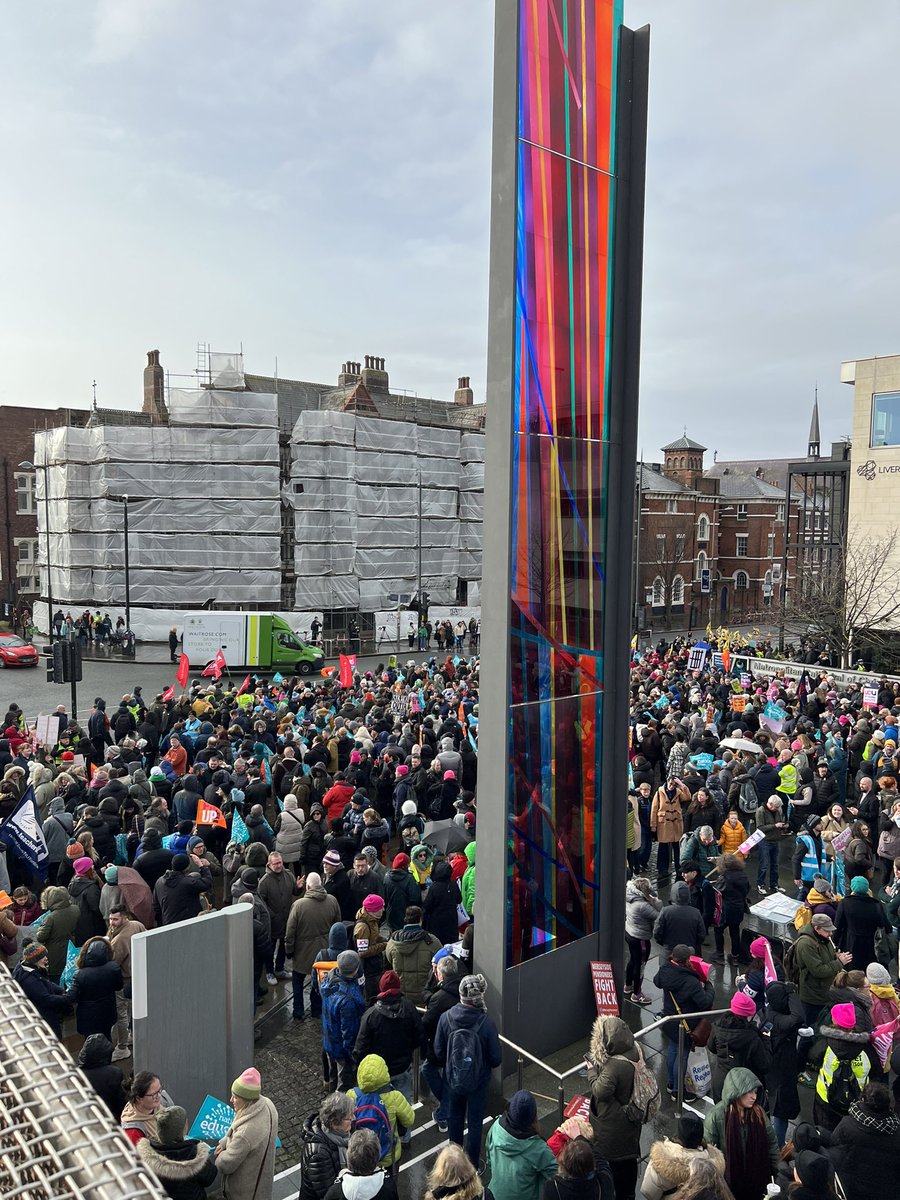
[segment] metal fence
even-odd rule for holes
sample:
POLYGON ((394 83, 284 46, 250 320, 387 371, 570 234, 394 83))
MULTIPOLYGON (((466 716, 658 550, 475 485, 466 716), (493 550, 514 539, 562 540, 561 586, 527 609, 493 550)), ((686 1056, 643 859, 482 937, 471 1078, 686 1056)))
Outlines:
POLYGON ((0 1190, 3 1200, 45 1200, 58 1197, 86 1200, 164 1200, 165 1193, 153 1174, 140 1163, 130 1143, 64 1048, 40 1018, 4 965, 0 965, 0 1190))

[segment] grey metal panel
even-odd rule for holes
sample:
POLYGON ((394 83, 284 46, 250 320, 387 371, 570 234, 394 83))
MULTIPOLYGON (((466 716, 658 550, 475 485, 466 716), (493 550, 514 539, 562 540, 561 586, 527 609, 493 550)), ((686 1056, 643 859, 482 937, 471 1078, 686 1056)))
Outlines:
POLYGON ((249 905, 239 904, 188 921, 139 934, 132 939, 134 1071, 149 1070, 158 1075, 174 1101, 185 1108, 191 1121, 208 1093, 227 1102, 232 1081, 253 1062, 253 1027, 252 912, 249 905))
POLYGON ((493 1012, 499 1012, 505 959, 507 819, 509 720, 508 716, 511 500, 512 456, 517 156, 516 132, 517 122, 519 11, 518 0, 496 0, 495 35, 492 188, 488 352, 485 491, 482 574, 482 667, 479 703, 479 744, 495 749, 479 759, 479 794, 492 797, 491 819, 478 824, 478 886, 476 892, 476 964, 489 981, 488 1003, 493 1012))
MULTIPOLYGON (((598 958, 598 934, 594 933, 506 971, 503 983, 502 1034, 539 1057, 544 1057, 585 1035, 596 1016, 589 962, 598 958)), ((480 940, 482 931, 479 926, 476 953, 480 970, 480 940)))

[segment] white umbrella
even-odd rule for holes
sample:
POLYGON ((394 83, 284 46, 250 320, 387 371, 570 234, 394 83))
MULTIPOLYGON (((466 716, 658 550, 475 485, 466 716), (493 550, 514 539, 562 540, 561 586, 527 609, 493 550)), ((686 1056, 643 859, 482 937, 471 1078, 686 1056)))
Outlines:
POLYGON ((759 754, 763 753, 761 747, 756 743, 746 738, 734 737, 730 737, 722 740, 718 745, 737 751, 742 751, 754 754, 759 754))

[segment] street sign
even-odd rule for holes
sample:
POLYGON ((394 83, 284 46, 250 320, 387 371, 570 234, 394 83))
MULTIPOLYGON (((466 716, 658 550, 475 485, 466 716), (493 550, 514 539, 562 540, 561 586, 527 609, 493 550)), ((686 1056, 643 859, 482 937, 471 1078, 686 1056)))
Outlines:
POLYGON ((708 594, 711 592, 711 571, 709 568, 701 570, 700 575, 701 593, 708 594))

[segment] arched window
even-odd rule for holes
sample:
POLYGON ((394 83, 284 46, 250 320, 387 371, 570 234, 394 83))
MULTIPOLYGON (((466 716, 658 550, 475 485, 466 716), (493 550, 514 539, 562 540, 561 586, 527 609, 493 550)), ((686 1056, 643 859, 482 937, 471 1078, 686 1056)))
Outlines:
POLYGON ((697 538, 698 542, 703 543, 709 542, 710 522, 709 517, 705 514, 701 514, 698 519, 697 534, 697 538))
POLYGON ((685 586, 683 577, 677 574, 672 581, 671 594, 671 602, 673 606, 680 606, 684 604, 684 598, 685 586))
POLYGON ((749 589, 749 577, 747 572, 739 570, 735 573, 734 580, 734 586, 736 591, 744 591, 749 589))
POLYGON ((660 576, 656 576, 653 582, 653 598, 652 602, 654 606, 661 607, 665 605, 665 595, 666 591, 664 579, 660 576))
POLYGON ((772 585, 773 579, 772 572, 771 570, 767 570, 764 577, 764 584, 770 586, 772 585))
POLYGON ((705 551, 699 550, 697 557, 697 578, 700 579, 703 571, 708 569, 709 565, 709 558, 705 551))

